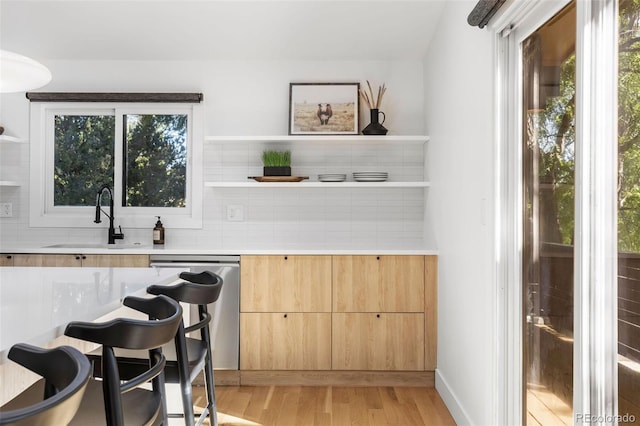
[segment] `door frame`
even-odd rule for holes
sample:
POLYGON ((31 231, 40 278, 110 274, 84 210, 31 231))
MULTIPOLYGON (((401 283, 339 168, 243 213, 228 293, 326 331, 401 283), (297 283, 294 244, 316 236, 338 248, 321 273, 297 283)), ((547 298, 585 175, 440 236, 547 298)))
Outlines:
MULTIPOLYGON (((576 69, 576 139, 580 141, 580 148, 576 147, 576 205, 574 275, 574 384, 573 407, 575 418, 579 415, 617 416, 617 285, 610 285, 617 282, 617 225, 616 200, 617 144, 596 143, 603 140, 617 140, 617 116, 617 48, 617 0, 588 1, 577 0, 576 69)), ((496 38, 496 93, 495 102, 497 138, 496 161, 499 166, 499 177, 496 181, 496 258, 498 322, 497 338, 498 352, 496 362, 498 397, 497 424, 522 424, 524 410, 522 334, 522 185, 522 56, 519 46, 524 39, 568 4, 569 0, 528 0, 511 4, 490 24, 496 38)))

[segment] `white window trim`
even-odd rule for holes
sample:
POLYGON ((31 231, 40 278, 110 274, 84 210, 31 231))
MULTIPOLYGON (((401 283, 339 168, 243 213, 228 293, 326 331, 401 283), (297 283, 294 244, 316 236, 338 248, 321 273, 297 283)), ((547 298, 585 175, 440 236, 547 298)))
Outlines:
MULTIPOLYGON (((198 104, 170 103, 153 104, 147 103, 71 103, 31 102, 30 193, 29 226, 34 227, 76 227, 88 228, 108 226, 108 221, 98 224, 93 223, 95 211, 94 206, 80 207, 53 207, 53 144, 46 141, 53 141, 53 129, 50 117, 53 112, 59 112, 63 110, 68 113, 89 114, 104 112, 115 113, 116 131, 114 190, 116 226, 127 228, 148 228, 155 216, 161 216, 165 227, 202 229, 203 171, 203 151, 202 106, 198 104), (123 157, 122 150, 118 148, 118 139, 122 137, 122 117, 123 113, 182 113, 189 114, 187 150, 188 159, 187 192, 187 208, 124 207, 120 206, 122 182, 121 174, 123 157)), ((97 189, 103 182, 96 182, 97 189)))
POLYGON ((576 201, 574 283, 574 359, 574 413, 609 417, 618 415, 618 374, 617 273, 617 182, 618 178, 617 147, 618 134, 617 113, 617 93, 618 71, 617 43, 618 33, 616 0, 577 1, 577 51, 581 52, 576 62, 576 139, 581 141, 582 150, 576 149, 576 201))

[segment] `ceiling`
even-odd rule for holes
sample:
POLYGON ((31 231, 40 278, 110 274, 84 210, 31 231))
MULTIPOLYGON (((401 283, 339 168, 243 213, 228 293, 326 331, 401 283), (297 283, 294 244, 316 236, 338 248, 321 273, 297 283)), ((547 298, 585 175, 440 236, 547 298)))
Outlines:
POLYGON ((273 60, 388 60, 421 59, 426 52, 446 0, 422 0, 406 1, 394 0, 358 1, 296 0, 283 1, 263 0, 122 0, 1 0, 0 5, 0 48, 43 60, 59 59, 70 60, 230 60, 260 59, 273 60))

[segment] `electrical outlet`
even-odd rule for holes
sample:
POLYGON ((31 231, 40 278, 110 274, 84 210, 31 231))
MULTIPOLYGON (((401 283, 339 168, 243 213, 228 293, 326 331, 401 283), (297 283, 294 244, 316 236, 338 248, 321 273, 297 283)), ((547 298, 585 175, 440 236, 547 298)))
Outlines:
POLYGON ((12 203, 0 203, 0 217, 11 217, 13 216, 12 211, 12 203))
POLYGON ((244 206, 242 205, 228 205, 227 208, 227 220, 230 221, 243 221, 244 219, 244 206))

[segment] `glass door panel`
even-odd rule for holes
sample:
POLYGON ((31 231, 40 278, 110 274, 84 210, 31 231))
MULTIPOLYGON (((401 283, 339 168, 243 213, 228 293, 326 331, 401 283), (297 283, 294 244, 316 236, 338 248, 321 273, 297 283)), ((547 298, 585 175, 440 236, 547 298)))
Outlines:
POLYGON ((637 1, 621 0, 619 4, 618 123, 618 195, 617 199, 618 219, 618 409, 621 424, 640 424, 640 5, 637 1))
POLYGON ((523 207, 523 269, 522 273, 523 293, 523 342, 524 424, 531 425, 573 424, 573 296, 574 280, 573 253, 574 235, 575 117, 575 68, 576 18, 575 3, 571 3, 522 42, 523 62, 523 207))

